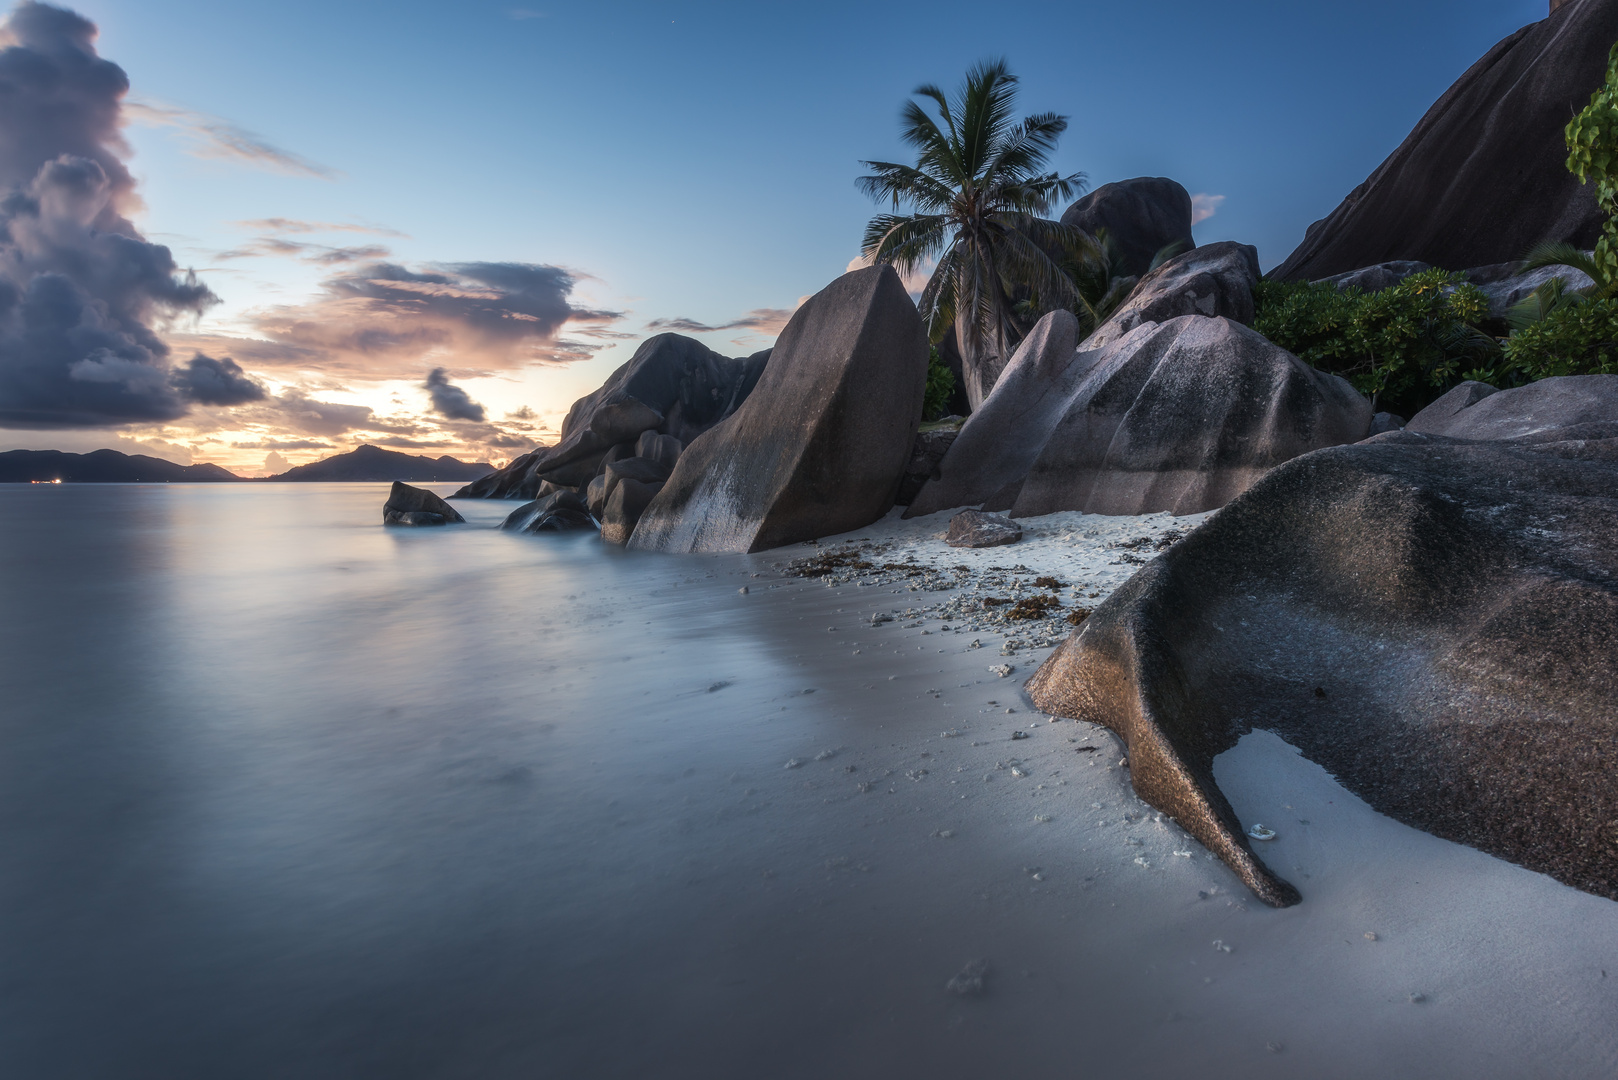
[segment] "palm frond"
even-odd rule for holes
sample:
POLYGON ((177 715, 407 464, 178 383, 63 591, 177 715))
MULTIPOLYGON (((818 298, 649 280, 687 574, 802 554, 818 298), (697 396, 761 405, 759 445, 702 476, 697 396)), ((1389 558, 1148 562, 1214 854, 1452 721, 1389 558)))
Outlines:
POLYGON ((1583 272, 1599 285, 1602 279, 1599 267, 1591 256, 1574 245, 1566 242, 1546 242, 1535 246, 1524 259, 1518 269, 1522 273, 1535 269, 1554 266, 1568 266, 1583 272))

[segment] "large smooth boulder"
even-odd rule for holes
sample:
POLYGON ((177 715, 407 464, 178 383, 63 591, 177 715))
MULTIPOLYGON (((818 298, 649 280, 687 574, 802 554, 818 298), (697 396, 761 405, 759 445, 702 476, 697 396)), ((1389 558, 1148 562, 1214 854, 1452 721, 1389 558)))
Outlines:
POLYGON ((1069 206, 1060 219, 1062 224, 1076 226, 1093 236, 1105 229, 1122 260, 1125 274, 1136 277, 1145 274, 1159 251, 1172 244, 1181 244, 1186 250, 1194 247, 1192 232, 1193 205, 1191 197, 1184 187, 1172 179, 1160 177, 1141 177, 1102 185, 1069 206))
POLYGON ((1265 472, 1300 454, 1365 438, 1374 415, 1369 402, 1342 378, 1318 371, 1250 329, 1228 319, 1195 315, 1179 317, 1136 336, 1127 349, 1110 350, 1089 367, 1072 401, 1039 452, 1012 504, 1012 516, 1023 517, 1069 510, 1118 516, 1168 511, 1179 516, 1218 508, 1256 482, 1265 472))
POLYGON ((621 545, 628 544, 639 519, 663 486, 663 481, 646 482, 632 478, 623 478, 617 482, 607 500, 601 520, 601 534, 604 541, 621 545))
POLYGON ((1164 322, 1183 315, 1222 316, 1247 325, 1254 318, 1254 289, 1260 278, 1256 248, 1232 242, 1218 242, 1189 251, 1168 261, 1142 278, 1123 305, 1081 344, 1090 351, 1109 344, 1146 322, 1164 322))
MULTIPOLYGON (((1079 324, 1070 312, 1059 311, 1046 314, 1024 339, 989 396, 968 418, 936 467, 938 475, 928 480, 910 502, 905 517, 924 516, 954 507, 983 504, 1024 478, 1057 422, 1065 412, 1094 354, 1076 352, 1079 324)), ((1007 509, 1015 491, 990 509, 1007 509)))
POLYGON ((1495 318, 1504 318, 1513 306, 1526 299, 1542 286, 1554 279, 1561 279, 1567 291, 1578 291, 1594 286, 1593 280, 1581 270, 1567 266, 1547 266, 1524 272, 1520 270, 1520 261, 1472 268, 1465 271, 1468 281, 1476 286, 1485 296, 1489 305, 1489 315, 1495 318))
POLYGON ((1420 261, 1402 260, 1374 265, 1327 277, 1318 283, 1330 284, 1341 290, 1357 288, 1364 292, 1377 292, 1398 284, 1410 275, 1433 268, 1428 264, 1420 261))
POLYGON ((441 497, 430 491, 396 481, 392 485, 389 496, 384 505, 383 521, 385 525, 424 526, 438 526, 465 522, 464 518, 441 497))
POLYGON ((1213 776, 1213 759, 1252 728, 1275 731, 1383 814, 1609 898, 1618 899, 1618 499, 1618 440, 1478 443, 1403 432, 1298 458, 1282 466, 1127 581, 1045 662, 1027 686, 1041 710, 1105 725, 1124 737, 1135 791, 1222 857, 1262 900, 1279 905, 1297 902, 1298 892, 1259 859, 1213 776))
POLYGON ((1406 428, 1412 432, 1475 440, 1496 440, 1525 438, 1568 440, 1611 437, 1618 432, 1618 375, 1557 376, 1499 392, 1485 384, 1470 382, 1456 386, 1413 417, 1406 428))
POLYGON ((928 359, 927 335, 915 306, 891 266, 858 269, 839 278, 801 306, 779 336, 772 358, 756 388, 734 415, 686 445, 669 480, 639 520, 629 545, 636 549, 687 552, 749 552, 860 528, 878 519, 891 509, 920 422, 928 359))
POLYGON ((1618 35, 1618 5, 1608 0, 1571 0, 1548 18, 1521 29, 1494 46, 1444 93, 1397 149, 1326 218, 1311 225, 1302 243, 1271 275, 1283 280, 1316 279, 1393 260, 1418 260, 1453 270, 1520 259, 1541 241, 1568 241, 1588 249, 1597 239, 1601 220, 1593 185, 1582 186, 1567 170, 1563 128, 1604 81, 1608 50, 1618 35))
POLYGON ((635 456, 638 441, 645 432, 671 436, 683 445, 730 414, 748 397, 769 360, 770 349, 740 359, 721 356, 694 339, 671 333, 650 338, 594 392, 575 401, 564 421, 557 444, 521 456, 506 467, 463 488, 455 497, 533 498, 545 480, 566 487, 583 487, 599 472, 616 445, 618 458, 635 456))
POLYGON ((572 490, 556 491, 518 507, 509 514, 500 527, 505 530, 533 533, 565 531, 596 528, 596 520, 588 510, 584 498, 572 490))

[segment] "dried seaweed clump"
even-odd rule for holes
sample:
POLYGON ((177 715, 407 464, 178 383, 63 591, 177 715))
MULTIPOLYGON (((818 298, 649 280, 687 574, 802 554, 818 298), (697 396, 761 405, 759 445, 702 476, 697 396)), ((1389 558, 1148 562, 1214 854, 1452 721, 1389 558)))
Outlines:
POLYGON ((1091 613, 1091 609, 1081 608, 1076 608, 1067 614, 1066 621, 1070 624, 1076 626, 1081 625, 1091 613))
POLYGON ((839 551, 833 550, 823 552, 809 558, 793 562, 789 568, 790 572, 801 577, 822 577, 838 569, 845 568, 857 570, 868 570, 873 568, 873 564, 861 558, 859 550, 849 551, 839 551))
POLYGON ((1051 576, 1041 576, 1034 579, 1032 585, 1037 588, 1045 588, 1055 591, 1065 587, 1065 583, 1051 576))
POLYGON ((1006 613, 1006 617, 1010 619, 1030 620, 1046 618, 1053 608, 1060 607, 1060 601, 1057 597, 1049 595, 1039 595, 1023 598, 1015 603, 1006 613))

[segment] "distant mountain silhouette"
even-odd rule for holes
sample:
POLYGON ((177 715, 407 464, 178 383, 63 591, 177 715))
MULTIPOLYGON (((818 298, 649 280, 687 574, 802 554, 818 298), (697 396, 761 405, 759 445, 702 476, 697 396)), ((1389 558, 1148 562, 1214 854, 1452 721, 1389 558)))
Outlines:
POLYGON ((50 450, 18 450, 0 453, 0 483, 12 483, 57 480, 68 483, 183 482, 187 483, 238 481, 242 478, 215 464, 179 465, 169 461, 143 455, 127 455, 108 448, 85 454, 76 454, 50 450))
POLYGON ((393 481, 416 482, 462 482, 478 479, 494 470, 488 463, 467 463, 446 455, 435 459, 404 454, 365 444, 352 451, 293 468, 267 479, 276 482, 380 482, 393 481))

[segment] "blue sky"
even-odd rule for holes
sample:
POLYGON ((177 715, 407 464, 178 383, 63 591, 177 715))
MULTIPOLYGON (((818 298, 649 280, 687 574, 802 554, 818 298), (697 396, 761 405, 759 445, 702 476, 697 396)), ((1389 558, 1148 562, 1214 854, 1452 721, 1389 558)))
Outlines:
MULTIPOLYGON (((477 432, 434 427, 422 381, 438 365, 512 435, 535 437, 627 356, 654 320, 685 319, 719 327, 758 311, 785 312, 845 269, 873 207, 853 186, 859 159, 898 157, 897 108, 919 82, 953 87, 973 62, 1004 55, 1021 78, 1023 111, 1055 110, 1072 118, 1055 163, 1099 183, 1140 175, 1170 175, 1194 193, 1225 196, 1196 239, 1252 242, 1270 267, 1392 150, 1440 93, 1498 39, 1545 14, 1543 1, 1300 3, 1032 4, 996 15, 970 4, 747 4, 275 3, 99 0, 72 5, 101 28, 97 49, 130 76, 129 165, 145 208, 128 215, 150 240, 166 245, 222 299, 196 324, 171 327, 175 362, 197 347, 231 355, 276 397, 368 407, 388 425, 280 425, 276 412, 207 410, 164 423, 0 432, 4 446, 148 445, 254 472, 272 443, 294 464, 385 435, 439 452, 519 453, 479 444, 477 432), (488 346, 305 369, 229 343, 263 333, 269 308, 320 316, 321 282, 347 264, 311 259, 370 246, 401 266, 509 262, 564 267, 575 275, 573 306, 621 316, 560 332, 596 351, 566 364, 488 346), (345 225, 345 230, 294 233, 240 223, 274 218, 345 225), (250 134, 249 156, 221 156, 218 133, 250 134)), ((771 318, 702 336, 716 350, 738 354, 768 345, 771 318)))

